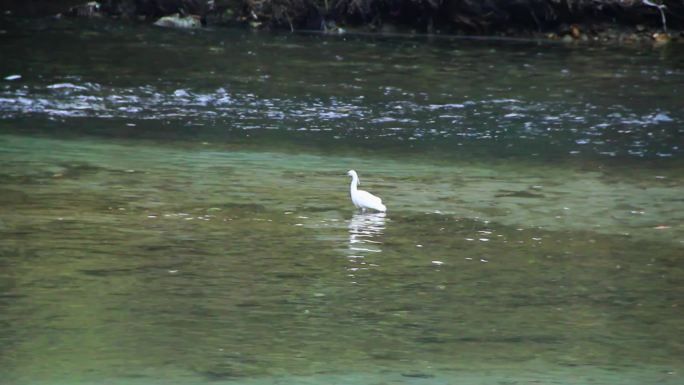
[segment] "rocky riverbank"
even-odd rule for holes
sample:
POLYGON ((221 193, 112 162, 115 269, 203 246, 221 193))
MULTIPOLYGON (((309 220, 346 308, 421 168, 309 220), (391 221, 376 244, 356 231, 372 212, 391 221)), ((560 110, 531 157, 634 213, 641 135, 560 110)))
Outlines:
POLYGON ((35 15, 54 15, 88 17, 106 17, 144 20, 168 27, 195 28, 204 26, 237 25, 260 29, 317 30, 331 33, 366 32, 423 34, 443 34, 542 38, 571 42, 594 41, 614 41, 627 43, 645 41, 660 43, 684 41, 684 0, 103 0, 84 3, 72 0, 51 1, 45 0, 13 1, 3 3, 4 14, 35 15))

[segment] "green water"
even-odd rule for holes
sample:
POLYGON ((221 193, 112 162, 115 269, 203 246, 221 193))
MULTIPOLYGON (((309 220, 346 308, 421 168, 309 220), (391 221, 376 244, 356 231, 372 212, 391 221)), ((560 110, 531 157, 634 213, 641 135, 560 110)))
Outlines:
POLYGON ((0 81, 0 384, 684 384, 684 272, 683 53, 673 48, 570 47, 540 43, 254 34, 243 31, 176 32, 135 25, 83 25, 65 21, 13 22, 1 39, 0 75, 20 74, 22 79, 0 81), (347 169, 358 170, 363 187, 384 198, 387 214, 358 214, 349 201, 347 169))

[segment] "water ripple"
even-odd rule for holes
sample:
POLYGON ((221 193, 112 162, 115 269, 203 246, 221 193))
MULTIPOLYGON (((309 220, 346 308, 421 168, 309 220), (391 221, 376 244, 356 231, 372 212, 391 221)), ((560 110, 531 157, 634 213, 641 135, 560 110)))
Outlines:
POLYGON ((540 140, 564 144, 571 151, 588 151, 605 156, 621 155, 670 157, 681 154, 681 149, 671 146, 683 134, 680 113, 659 109, 648 112, 633 111, 622 105, 600 106, 582 101, 529 101, 517 98, 491 98, 473 99, 450 97, 442 103, 415 100, 392 87, 384 87, 383 94, 391 94, 391 100, 368 100, 362 97, 262 98, 250 93, 234 93, 221 86, 211 91, 184 88, 163 89, 150 85, 126 88, 108 86, 90 82, 78 82, 70 80, 41 86, 7 86, 0 90, 0 118, 11 118, 28 114, 45 115, 54 118, 100 118, 205 120, 204 124, 224 125, 230 130, 281 129, 289 131, 332 132, 335 138, 367 136, 370 131, 377 138, 418 141, 437 139, 492 141, 540 140))

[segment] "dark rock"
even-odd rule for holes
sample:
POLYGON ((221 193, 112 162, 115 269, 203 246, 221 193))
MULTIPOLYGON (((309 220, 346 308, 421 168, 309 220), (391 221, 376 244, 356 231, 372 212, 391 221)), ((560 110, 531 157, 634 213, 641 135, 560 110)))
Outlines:
POLYGON ((103 15, 100 11, 101 7, 100 2, 92 1, 70 8, 67 13, 72 16, 87 17, 100 17, 103 15))
POLYGON ((66 15, 89 17, 103 15, 120 18, 156 20, 158 25, 179 28, 194 28, 201 24, 238 22, 246 26, 255 26, 259 28, 312 29, 334 33, 357 29, 387 32, 406 32, 473 34, 499 36, 547 37, 566 41, 598 39, 606 41, 647 41, 666 42, 678 37, 684 25, 684 0, 660 0, 655 7, 638 0, 574 0, 570 2, 555 0, 394 0, 390 1, 382 0, 101 0, 90 2, 75 0, 7 0, 2 2, 2 10, 11 15, 44 15, 56 9, 66 15), (666 26, 671 35, 646 36, 649 30, 666 32, 666 26), (173 19, 165 19, 174 13, 180 15, 173 19), (643 35, 632 39, 631 32, 643 35), (331 21, 337 28, 326 28, 331 21))
POLYGON ((430 378, 434 378, 435 376, 431 374, 423 373, 404 373, 400 374, 404 377, 413 378, 420 378, 425 379, 430 378))
POLYGON ((570 35, 575 39, 579 39, 581 35, 580 27, 574 24, 570 26, 570 35))
POLYGON ((546 197, 542 194, 537 193, 523 190, 519 191, 499 190, 501 191, 494 196, 497 197, 505 197, 528 198, 543 198, 546 197))

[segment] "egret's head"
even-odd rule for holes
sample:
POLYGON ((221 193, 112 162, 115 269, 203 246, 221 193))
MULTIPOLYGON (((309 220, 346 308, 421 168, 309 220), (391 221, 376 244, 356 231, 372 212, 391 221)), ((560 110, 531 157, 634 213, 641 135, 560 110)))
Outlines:
POLYGON ((360 185, 360 181, 356 172, 357 171, 351 170, 350 169, 347 173, 348 176, 352 177, 352 181, 356 181, 357 184, 360 185))

